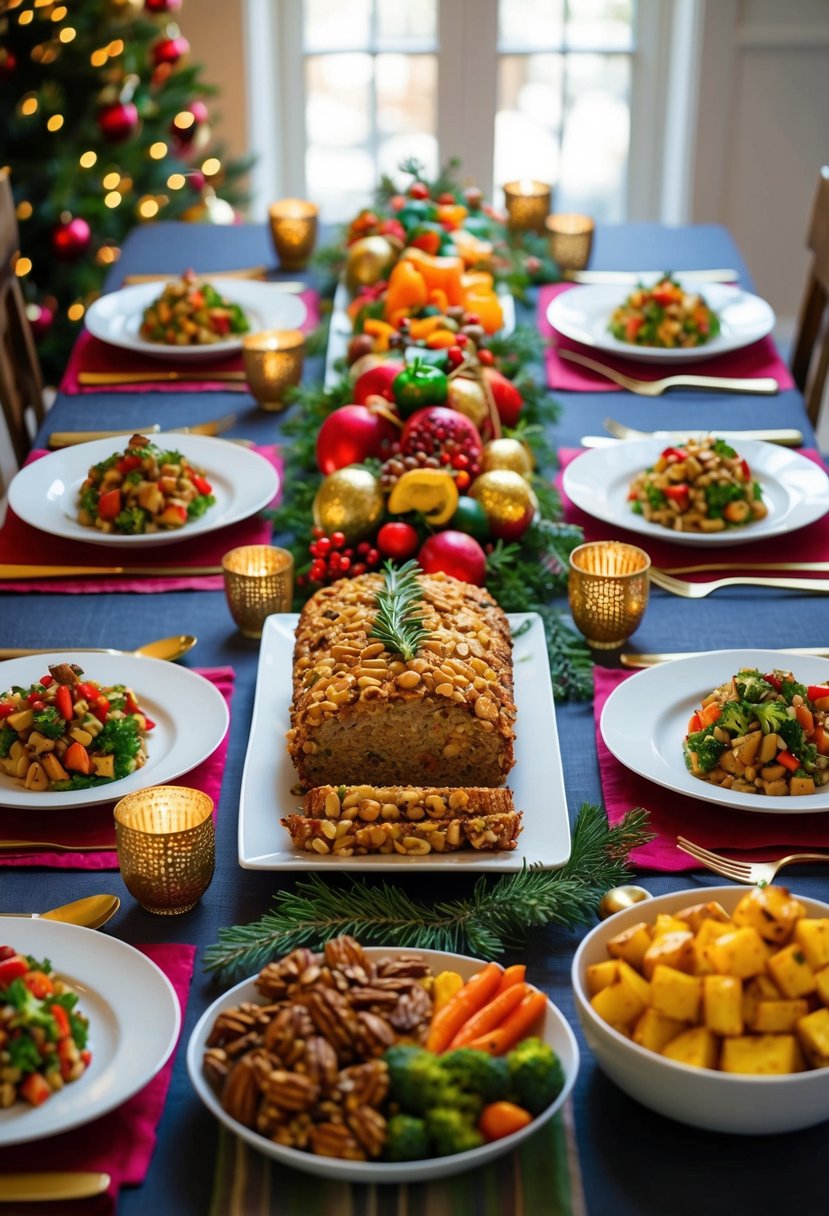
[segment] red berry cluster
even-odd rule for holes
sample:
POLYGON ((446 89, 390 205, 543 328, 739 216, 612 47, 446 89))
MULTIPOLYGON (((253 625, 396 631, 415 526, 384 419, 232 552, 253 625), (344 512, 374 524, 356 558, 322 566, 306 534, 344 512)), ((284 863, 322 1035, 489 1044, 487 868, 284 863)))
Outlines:
POLYGON ((313 527, 312 532, 314 538, 308 549, 313 560, 307 573, 298 576, 297 581, 302 587, 309 582, 324 584, 343 578, 361 575, 378 567, 381 560, 380 552, 369 541, 361 541, 355 546, 347 546, 345 534, 337 530, 328 537, 320 527, 313 527))

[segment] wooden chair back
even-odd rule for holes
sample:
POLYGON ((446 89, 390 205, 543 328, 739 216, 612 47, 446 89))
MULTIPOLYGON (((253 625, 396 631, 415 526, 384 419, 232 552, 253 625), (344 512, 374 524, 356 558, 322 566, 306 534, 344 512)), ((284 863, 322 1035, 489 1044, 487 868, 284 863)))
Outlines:
POLYGON ((829 370, 829 251, 829 166, 823 166, 820 172, 807 239, 807 245, 813 256, 792 348, 792 373, 797 385, 804 395, 810 420, 816 426, 829 370))
POLYGON ((19 233, 8 168, 0 168, 0 402, 17 464, 21 465, 31 449, 32 437, 28 425, 28 412, 32 413, 36 425, 44 418, 43 386, 40 366, 20 284, 13 268, 19 251, 19 233))

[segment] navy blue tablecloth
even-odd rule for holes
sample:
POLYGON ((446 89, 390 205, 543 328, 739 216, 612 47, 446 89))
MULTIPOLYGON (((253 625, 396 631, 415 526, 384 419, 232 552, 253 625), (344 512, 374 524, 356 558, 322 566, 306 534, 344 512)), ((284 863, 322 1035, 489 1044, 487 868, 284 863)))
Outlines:
MULTIPOLYGON (((236 672, 230 743, 218 821, 217 870, 212 885, 195 910, 180 918, 160 919, 143 912, 126 892, 119 874, 0 868, 0 910, 38 910, 101 890, 117 893, 124 904, 107 931, 131 943, 168 940, 196 943, 200 949, 216 941, 219 926, 257 919, 268 909, 273 893, 291 883, 286 874, 246 871, 236 861, 236 809, 254 694, 258 645, 235 632, 221 592, 147 595, 1 595, 0 636, 4 645, 134 647, 149 639, 185 630, 199 636, 199 646, 183 661, 190 666, 232 665, 236 672)), ((776 1210, 810 1216, 826 1212, 825 1127, 767 1140, 712 1135, 663 1120, 626 1097, 598 1072, 582 1040, 583 1062, 575 1097, 578 1142, 589 1211, 597 1216, 728 1216, 776 1210)), ((825 598, 738 588, 695 603, 655 592, 635 641, 639 649, 656 651, 744 646, 827 645, 829 612, 825 598)), ((121 1215, 202 1216, 208 1211, 216 1126, 192 1093, 184 1065, 184 1042, 199 1015, 221 989, 203 974, 198 958, 182 1043, 150 1173, 142 1187, 122 1194, 121 1215)), ((563 410, 551 437, 557 446, 576 446, 582 433, 600 433, 607 414, 640 428, 798 426, 814 442, 801 400, 794 391, 767 398, 676 393, 654 400, 619 394, 557 394, 563 410)), ((239 421, 230 433, 269 443, 279 439, 280 417, 260 412, 251 398, 239 393, 166 393, 59 396, 39 439, 52 430, 126 427, 153 421, 175 427, 236 411, 239 421)), ((257 226, 207 227, 159 223, 132 233, 108 284, 114 289, 125 273, 242 267, 273 260, 266 230, 257 226)), ((749 274, 728 232, 716 226, 676 228, 632 224, 598 230, 592 266, 600 269, 735 266, 750 287, 749 274)), ((557 710, 570 818, 584 801, 601 801, 590 704, 567 704, 557 710)), ((579 934, 551 928, 533 932, 522 955, 533 981, 546 989, 576 1026, 568 970, 579 934)), ((653 893, 718 884, 715 876, 698 874, 687 879, 645 874, 641 880, 653 893)), ((827 898, 829 877, 792 871, 789 884, 806 895, 827 898)), ((425 885, 412 881, 412 892, 427 896, 425 885)))

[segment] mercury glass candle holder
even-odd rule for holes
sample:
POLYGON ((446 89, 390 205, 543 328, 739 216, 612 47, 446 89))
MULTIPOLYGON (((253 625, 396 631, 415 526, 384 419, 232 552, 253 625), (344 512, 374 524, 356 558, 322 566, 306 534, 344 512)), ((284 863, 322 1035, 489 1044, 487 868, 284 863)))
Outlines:
POLYGON ((584 543, 570 554, 568 585, 568 599, 574 622, 591 647, 598 649, 611 649, 622 645, 640 625, 648 602, 650 558, 646 552, 637 546, 615 541, 584 543))
POLYGON ((302 373, 304 359, 305 337, 301 330, 269 330, 245 336, 243 340, 243 358, 245 373, 250 391, 263 410, 274 412, 285 408, 284 398, 288 388, 299 383, 302 373))
POLYGON ((246 637, 261 638, 266 618, 274 613, 291 611, 293 596, 293 556, 288 550, 265 545, 250 545, 234 549, 225 554, 222 560, 226 598, 232 617, 240 631, 246 637))
POLYGON ((508 227, 514 230, 530 230, 543 233, 546 219, 550 211, 551 199, 551 185, 532 179, 523 179, 507 183, 503 186, 508 227))
POLYGON ((283 270, 296 271, 304 269, 313 253, 317 235, 319 208, 309 201, 293 198, 286 198, 273 203, 268 210, 272 238, 280 266, 283 270))
POLYGON ((123 797, 114 808, 116 844, 122 877, 128 890, 148 912, 166 916, 182 914, 193 908, 211 882, 215 864, 215 846, 212 799, 200 790, 169 784, 140 790, 123 797))
POLYGON ((545 224, 548 241, 548 250, 551 258, 562 271, 585 269, 589 263, 595 226, 594 221, 588 216, 575 213, 556 213, 546 217, 545 224))

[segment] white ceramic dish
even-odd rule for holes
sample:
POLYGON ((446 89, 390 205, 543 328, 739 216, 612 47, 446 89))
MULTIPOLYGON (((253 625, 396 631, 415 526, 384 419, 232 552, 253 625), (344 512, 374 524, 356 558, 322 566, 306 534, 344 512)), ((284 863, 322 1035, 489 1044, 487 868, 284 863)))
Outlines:
POLYGON ((153 962, 133 947, 103 933, 65 923, 38 919, 10 918, 3 921, 3 940, 20 952, 51 961, 57 975, 79 995, 78 1009, 89 1018, 89 1046, 93 1059, 83 1076, 49 1098, 41 1107, 33 1108, 22 1101, 0 1111, 0 1146, 11 1146, 65 1132, 106 1114, 130 1098, 156 1075, 174 1050, 181 1024, 180 1005, 170 982, 153 962))
POLYGON ((612 446, 590 449, 568 464, 563 475, 563 487, 566 494, 577 507, 598 519, 644 536, 678 545, 712 547, 757 542, 794 531, 818 520, 829 510, 829 477, 817 464, 793 450, 760 441, 741 440, 737 450, 746 460, 761 486, 769 515, 744 527, 727 529, 723 532, 697 534, 671 531, 633 512, 627 496, 631 480, 655 461, 667 445, 667 440, 649 439, 620 442, 612 446))
POLYGON ((26 686, 38 680, 52 664, 64 661, 79 663, 87 678, 105 685, 123 684, 131 688, 156 725, 147 738, 148 759, 145 765, 127 777, 91 789, 56 792, 32 792, 10 776, 0 773, 0 805, 22 811, 79 807, 112 802, 133 791, 168 782, 190 771, 216 749, 227 731, 229 719, 226 701, 216 687, 196 672, 162 660, 128 655, 65 650, 13 659, 0 663, 0 692, 15 685, 26 686))
POLYGON ((633 288, 614 285, 591 285, 577 286, 556 296, 548 308, 547 319, 552 328, 570 339, 589 347, 641 362, 671 364, 705 360, 748 346, 769 334, 775 325, 775 313, 763 299, 738 287, 712 283, 684 282, 679 274, 677 278, 686 291, 700 293, 720 318, 721 332, 703 346, 687 349, 666 349, 638 346, 620 341, 609 332, 608 325, 613 311, 626 300, 633 288))
MULTIPOLYGON (((422 1182, 477 1168, 517 1147, 560 1110, 574 1085, 579 1065, 579 1051, 573 1032, 557 1007, 548 1000, 541 1037, 558 1054, 565 1076, 564 1087, 554 1102, 525 1128, 505 1138, 459 1154, 413 1162, 359 1162, 328 1158, 279 1145, 232 1119, 221 1105, 216 1093, 204 1077, 202 1063, 208 1035, 217 1015, 223 1010, 246 1001, 264 1004, 256 989, 253 977, 234 986, 207 1009, 192 1032, 187 1051, 187 1065, 190 1078, 199 1097, 211 1113, 233 1132, 259 1151, 287 1166, 325 1178, 360 1183, 422 1182)), ((446 969, 457 971, 466 980, 484 965, 480 960, 456 954, 423 950, 414 952, 429 964, 434 974, 446 969)), ((369 957, 394 957, 404 952, 391 948, 367 948, 369 957)))
MULTIPOLYGON (((241 351, 243 335, 229 335, 225 340, 206 346, 168 346, 143 339, 138 335, 144 310, 162 294, 165 283, 151 282, 125 287, 99 297, 88 309, 85 318, 86 327, 93 336, 112 345, 158 359, 184 362, 214 359, 241 351)), ((277 285, 248 280, 224 278, 214 284, 220 294, 243 309, 249 322, 249 333, 270 329, 292 329, 301 327, 308 313, 300 296, 281 291, 277 285)))
MULTIPOLYGON (((674 1062, 629 1040, 598 1016, 590 1005, 586 989, 586 970, 589 965, 607 960, 607 939, 642 920, 652 924, 659 913, 671 913, 702 900, 718 900, 730 913, 747 889, 732 887, 702 887, 664 895, 621 911, 599 924, 582 941, 572 963, 572 979, 578 1015, 587 1042, 601 1069, 627 1094, 659 1114, 710 1131, 760 1135, 793 1131, 829 1120, 829 1075, 824 1068, 785 1076, 755 1076, 728 1074, 674 1062)), ((829 917, 829 905, 797 895, 811 916, 829 917)))
POLYGON ((793 816, 829 811, 829 786, 822 787, 814 794, 800 797, 755 795, 724 789, 692 776, 686 767, 682 747, 691 714, 699 707, 701 700, 743 667, 758 668, 765 673, 777 668, 792 670, 796 679, 805 684, 829 684, 829 660, 810 656, 789 656, 773 650, 718 650, 665 663, 643 670, 621 683, 605 702, 600 721, 601 734, 609 750, 626 767, 661 786, 702 801, 715 803, 728 809, 763 814, 783 812, 793 816))
MULTIPOLYGON (((343 370, 337 368, 338 361, 345 359, 349 342, 354 333, 351 321, 346 310, 351 298, 344 282, 340 281, 335 292, 326 355, 324 385, 327 389, 340 382, 343 376, 343 370)), ((515 327, 515 306, 513 297, 506 288, 498 287, 498 294, 504 318, 504 323, 499 333, 503 335, 509 334, 515 327)), ((417 348, 412 348, 412 357, 416 356, 417 348)))
POLYGON ((215 437, 171 433, 148 436, 154 447, 182 452, 196 468, 201 469, 212 487, 216 502, 204 515, 175 530, 135 535, 101 532, 98 528, 83 526, 77 519, 80 488, 91 466, 126 448, 128 437, 121 440, 105 439, 77 445, 50 454, 19 470, 9 486, 9 503, 16 514, 28 524, 53 536, 109 547, 147 548, 180 543, 248 518, 273 500, 279 488, 279 478, 275 468, 265 457, 249 449, 215 437))
POLYGON ((513 634, 528 620, 530 626, 514 640, 515 701, 517 706, 515 764, 506 782, 514 792, 516 807, 524 812, 523 830, 512 852, 487 852, 471 849, 413 859, 392 853, 340 858, 302 852, 294 847, 279 818, 300 808, 302 799, 292 792, 297 778, 283 741, 290 724, 291 676, 296 614, 279 614, 268 618, 262 638, 253 716, 241 787, 238 840, 239 864, 249 869, 396 871, 407 868, 417 871, 518 871, 527 862, 553 869, 564 864, 570 855, 570 829, 543 626, 537 613, 510 615, 513 634))

